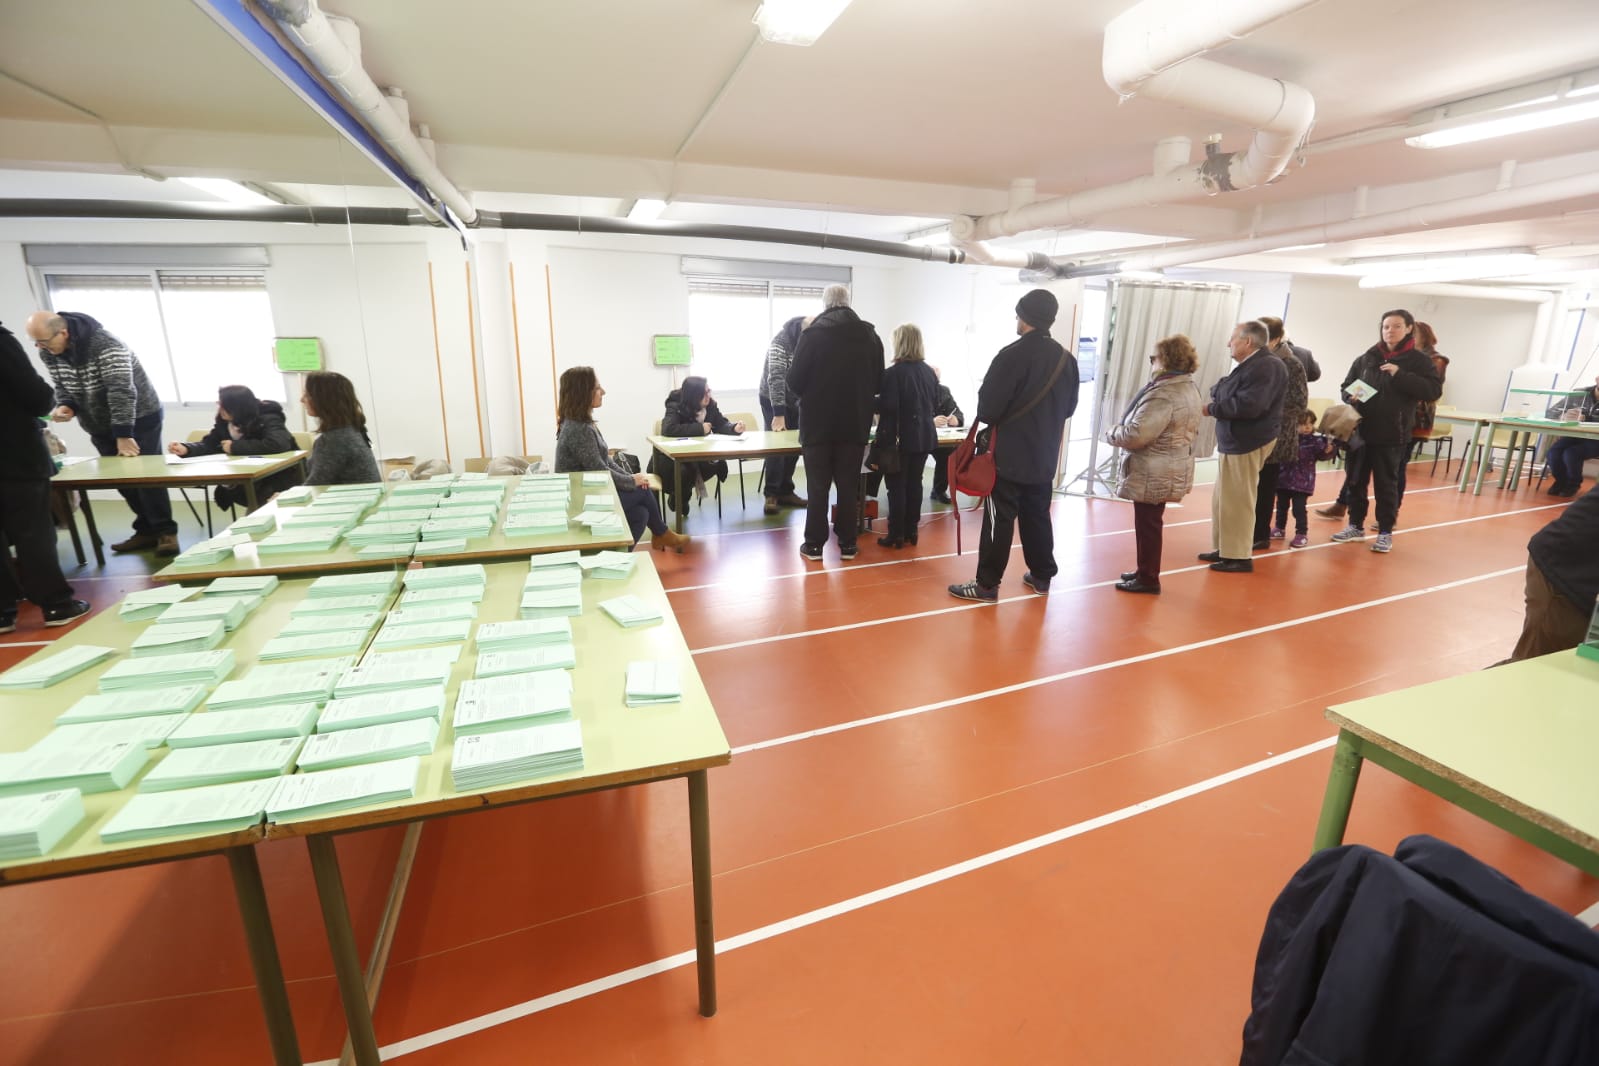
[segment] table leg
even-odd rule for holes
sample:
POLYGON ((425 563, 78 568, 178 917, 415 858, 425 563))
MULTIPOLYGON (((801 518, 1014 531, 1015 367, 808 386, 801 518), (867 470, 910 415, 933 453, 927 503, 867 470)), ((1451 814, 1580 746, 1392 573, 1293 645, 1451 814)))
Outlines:
POLYGON ((1316 830, 1313 852, 1342 844, 1363 760, 1358 747, 1358 740, 1346 731, 1340 731, 1316 830))
POLYGON ((351 923, 333 838, 327 835, 307 836, 307 844, 342 1003, 345 1013, 354 1060, 360 1066, 381 1066, 362 968, 351 923))
POLYGON ((1482 446, 1478 459, 1473 494, 1480 495, 1491 460, 1493 431, 1490 427, 1488 435, 1482 446))
POLYGON ((686 507, 683 495, 682 472, 682 463, 673 457, 672 461, 673 471, 673 483, 674 489, 673 500, 677 508, 675 523, 677 533, 681 535, 685 532, 685 523, 686 507))
POLYGON ((54 489, 52 493, 52 506, 56 516, 68 530, 78 564, 82 566, 87 562, 74 514, 72 510, 70 492, 66 490, 54 489))
POLYGON ((89 496, 87 490, 80 490, 80 504, 84 517, 86 526, 98 565, 103 568, 106 564, 102 541, 97 529, 89 496))
POLYGON ((698 770, 687 775, 690 823, 692 870, 696 934, 696 954, 700 1013, 706 1017, 713 1017, 717 1011, 715 961, 715 941, 713 921, 707 770, 698 770))
MULTIPOLYGON (((366 991, 369 1010, 375 1008, 385 974, 387 964, 420 841, 423 823, 414 822, 407 825, 391 882, 390 891, 366 972, 366 991)), ((339 1061, 342 1066, 350 1066, 355 1062, 351 1042, 347 1037, 339 1061)))
POLYGON ((298 1066, 302 1063, 282 971, 271 926, 271 922, 254 846, 239 846, 227 850, 226 854, 229 864, 257 987, 276 1066, 298 1066))
POLYGON ((245 495, 248 512, 253 513, 258 507, 257 482, 254 477, 244 482, 245 495))
POLYGON ((1508 484, 1514 485, 1511 477, 1511 472, 1516 460, 1518 442, 1521 436, 1521 430, 1511 430, 1509 437, 1504 464, 1501 470, 1499 488, 1504 491, 1508 484))

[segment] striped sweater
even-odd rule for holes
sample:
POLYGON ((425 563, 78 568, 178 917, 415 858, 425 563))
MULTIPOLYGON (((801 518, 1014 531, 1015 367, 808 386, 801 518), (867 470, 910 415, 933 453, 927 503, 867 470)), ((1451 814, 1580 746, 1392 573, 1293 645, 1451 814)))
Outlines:
POLYGON ((132 438, 137 430, 159 424, 162 417, 161 401, 135 354, 90 315, 63 311, 60 316, 68 322, 69 344, 59 356, 40 350, 40 356, 54 383, 56 404, 73 410, 84 430, 94 437, 132 438))

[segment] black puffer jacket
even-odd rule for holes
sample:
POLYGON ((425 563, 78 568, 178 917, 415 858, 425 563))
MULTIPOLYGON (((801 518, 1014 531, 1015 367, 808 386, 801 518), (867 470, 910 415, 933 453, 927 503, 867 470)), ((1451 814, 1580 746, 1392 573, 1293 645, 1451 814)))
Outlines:
POLYGON ((864 321, 850 307, 834 307, 823 311, 801 335, 788 375, 790 405, 798 398, 801 408, 800 440, 802 444, 865 443, 870 435, 871 420, 884 371, 884 348, 871 323, 864 321))
POLYGON ((1442 386, 1432 360, 1414 348, 1412 341, 1407 337, 1403 345, 1394 352, 1388 352, 1381 343, 1374 345, 1353 362, 1341 386, 1346 398, 1362 416, 1358 432, 1365 443, 1381 446, 1404 444, 1410 440, 1418 402, 1437 401, 1441 395, 1442 386), (1352 401, 1346 391, 1357 379, 1376 389, 1376 394, 1363 403, 1352 401), (1398 371, 1391 376, 1379 369, 1387 363, 1397 364, 1398 371))
POLYGON ((40 418, 48 414, 53 407, 54 397, 51 387, 32 367, 25 351, 9 330, 0 325, 0 481, 44 481, 53 477, 54 467, 42 435, 40 418))
MULTIPOLYGON (((273 400, 262 400, 259 405, 259 413, 255 418, 240 426, 241 438, 233 440, 229 454, 236 456, 250 456, 267 455, 296 450, 297 445, 292 434, 287 428, 285 414, 281 405, 273 400)), ((184 444, 186 456, 221 454, 223 442, 231 440, 230 423, 219 416, 211 431, 199 441, 184 444)))
POLYGON ((723 415, 714 399, 706 406, 703 424, 697 417, 698 412, 690 409, 682 401, 681 389, 671 391, 666 399, 662 422, 661 435, 672 437, 698 437, 706 435, 704 426, 709 425, 713 433, 730 435, 735 433, 732 423, 723 415))
POLYGON ((877 442, 895 447, 901 452, 910 454, 931 453, 936 447, 936 430, 933 423, 935 402, 938 386, 936 376, 924 361, 894 362, 885 372, 878 406, 880 417, 876 436, 877 442))

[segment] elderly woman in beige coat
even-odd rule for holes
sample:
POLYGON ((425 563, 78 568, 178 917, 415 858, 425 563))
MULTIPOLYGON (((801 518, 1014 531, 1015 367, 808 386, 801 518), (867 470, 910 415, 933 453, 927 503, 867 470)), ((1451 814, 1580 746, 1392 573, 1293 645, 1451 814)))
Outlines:
POLYGON ((1124 592, 1159 594, 1165 504, 1182 500, 1192 488, 1194 473, 1193 447, 1200 427, 1202 399, 1193 379, 1199 360, 1189 337, 1178 333, 1157 342, 1151 379, 1136 395, 1116 427, 1107 433, 1107 442, 1126 451, 1119 496, 1133 501, 1138 569, 1124 573, 1115 587, 1124 592))

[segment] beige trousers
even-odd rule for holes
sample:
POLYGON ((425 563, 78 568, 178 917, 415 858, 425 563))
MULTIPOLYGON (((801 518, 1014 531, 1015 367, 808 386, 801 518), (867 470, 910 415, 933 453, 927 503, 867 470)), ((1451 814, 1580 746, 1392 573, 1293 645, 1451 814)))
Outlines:
POLYGON ((1274 440, 1253 451, 1242 454, 1219 454, 1217 482, 1213 494, 1212 517, 1212 545, 1222 558, 1244 560, 1251 559, 1255 518, 1256 497, 1260 472, 1267 458, 1278 443, 1274 440))

